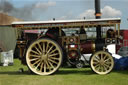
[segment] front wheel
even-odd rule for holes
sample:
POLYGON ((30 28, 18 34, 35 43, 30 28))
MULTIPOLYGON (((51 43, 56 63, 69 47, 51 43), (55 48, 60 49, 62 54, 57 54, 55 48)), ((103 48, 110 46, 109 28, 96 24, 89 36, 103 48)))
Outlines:
POLYGON ((54 41, 50 39, 44 38, 45 39, 41 39, 37 40, 30 45, 27 51, 26 56, 26 60, 27 64, 31 71, 35 73, 35 74, 42 75, 49 75, 54 73, 58 70, 62 63, 62 56, 63 58, 62 53, 63 55, 61 47, 54 41))
POLYGON ((113 58, 110 53, 103 51, 99 51, 95 53, 91 56, 90 62, 91 68, 94 72, 98 74, 103 74, 101 75, 106 74, 107 74, 112 71, 112 70, 114 66, 114 62, 113 58))

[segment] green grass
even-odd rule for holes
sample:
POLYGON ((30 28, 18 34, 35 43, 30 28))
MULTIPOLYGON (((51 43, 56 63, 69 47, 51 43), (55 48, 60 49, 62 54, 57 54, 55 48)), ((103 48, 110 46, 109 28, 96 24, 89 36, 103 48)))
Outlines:
POLYGON ((0 67, 0 85, 128 85, 128 71, 113 71, 109 74, 105 75, 99 75, 92 72, 90 68, 84 68, 80 69, 74 68, 61 68, 58 72, 53 75, 47 76, 42 76, 31 74, 28 70, 26 66, 20 65, 20 64, 19 60, 15 60, 14 65, 15 66, 4 67, 0 67), (21 67, 25 69, 25 72, 22 73, 18 72, 19 68, 21 68, 21 67))

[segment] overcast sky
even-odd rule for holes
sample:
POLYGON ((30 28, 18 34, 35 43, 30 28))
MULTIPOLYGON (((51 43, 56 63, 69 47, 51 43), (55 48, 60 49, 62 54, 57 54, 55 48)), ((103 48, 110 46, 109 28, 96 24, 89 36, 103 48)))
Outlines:
MULTIPOLYGON (((86 19, 92 19, 96 17, 94 15, 95 11, 94 4, 94 0, 0 0, 0 12, 2 12, 6 13, 11 16, 12 16, 25 20, 51 20, 52 18, 68 20, 66 19, 83 19, 81 18, 86 17, 86 19)), ((128 15, 128 0, 101 0, 101 6, 102 18, 114 18, 118 17, 122 19, 121 28, 124 29, 128 28, 128 19, 127 21, 128 15)))

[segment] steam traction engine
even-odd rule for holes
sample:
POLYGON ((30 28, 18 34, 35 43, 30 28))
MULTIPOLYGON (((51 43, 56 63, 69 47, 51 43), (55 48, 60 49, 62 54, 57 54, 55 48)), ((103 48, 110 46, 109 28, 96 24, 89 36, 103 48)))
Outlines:
POLYGON ((80 20, 75 20, 55 21, 46 21, 26 22, 16 22, 12 23, 12 26, 16 29, 17 41, 17 47, 19 51, 19 57, 23 64, 27 65, 30 70, 35 73, 39 75, 49 75, 54 73, 58 70, 62 63, 66 63, 67 62, 71 64, 71 65, 75 65, 79 62, 82 55, 91 53, 92 55, 90 58, 90 63, 91 69, 95 72, 99 74, 106 74, 110 72, 113 69, 114 63, 112 55, 107 51, 109 50, 105 47, 110 44, 118 44, 119 33, 120 29, 120 20, 119 18, 116 18, 112 19, 100 19, 80 20), (24 32, 27 30, 32 31, 40 30, 43 32, 32 34, 34 33, 28 33, 24 32), (101 27, 100 31, 101 37, 97 37, 97 30, 96 32, 97 27, 101 27))

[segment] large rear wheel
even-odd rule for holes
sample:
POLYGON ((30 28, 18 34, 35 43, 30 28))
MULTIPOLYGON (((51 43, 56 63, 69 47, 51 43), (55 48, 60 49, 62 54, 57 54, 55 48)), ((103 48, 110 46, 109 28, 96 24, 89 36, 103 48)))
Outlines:
POLYGON ((114 62, 113 58, 110 53, 103 51, 99 51, 95 53, 91 56, 90 63, 91 67, 94 72, 98 74, 107 74, 112 71, 112 70, 114 66, 114 62))
POLYGON ((44 38, 46 39, 41 39, 37 40, 30 45, 27 51, 26 56, 26 60, 27 64, 31 71, 35 73, 35 74, 42 75, 49 75, 54 73, 58 70, 62 63, 62 56, 63 58, 62 54, 63 55, 61 47, 54 41, 50 39, 44 38))

